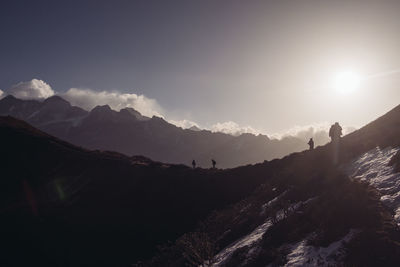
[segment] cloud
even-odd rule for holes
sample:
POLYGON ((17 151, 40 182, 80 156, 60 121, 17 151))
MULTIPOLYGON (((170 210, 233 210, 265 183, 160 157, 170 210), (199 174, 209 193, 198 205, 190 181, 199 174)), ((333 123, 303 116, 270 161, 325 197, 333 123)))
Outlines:
POLYGON ((112 109, 120 111, 119 110, 124 108, 129 107, 133 108, 141 113, 142 115, 150 117, 154 115, 157 116, 162 117, 162 109, 158 104, 156 100, 148 98, 143 95, 139 95, 131 93, 122 93, 115 91, 111 92, 105 91, 96 91, 89 89, 70 88, 67 92, 60 94, 63 98, 70 102, 73 105, 78 106, 87 110, 91 110, 98 105, 109 105, 112 109))
MULTIPOLYGON (((286 138, 298 138, 302 140, 306 143, 308 142, 309 138, 313 138, 316 145, 321 145, 325 144, 330 141, 329 135, 328 134, 331 124, 326 122, 322 123, 317 123, 309 125, 303 126, 296 126, 285 131, 280 133, 271 134, 267 134, 264 132, 254 128, 250 126, 240 126, 238 123, 231 121, 224 122, 215 124, 210 127, 202 127, 198 124, 192 121, 186 120, 169 120, 167 121, 181 128, 186 129, 195 126, 201 129, 205 129, 214 132, 219 132, 236 136, 246 133, 250 133, 255 135, 262 134, 266 135, 271 138, 280 140, 286 138)), ((343 130, 343 135, 349 134, 357 129, 357 128, 350 126, 342 126, 343 130)))
POLYGON ((249 126, 247 126, 243 127, 232 121, 226 121, 228 122, 217 123, 213 125, 212 125, 210 130, 213 132, 220 132, 233 135, 236 136, 240 135, 244 133, 250 133, 258 135, 261 132, 249 126))
POLYGON ((214 124, 210 127, 203 127, 198 124, 198 123, 188 120, 184 119, 182 120, 168 120, 168 122, 184 129, 186 129, 190 128, 194 126, 200 129, 208 130, 212 132, 218 132, 228 134, 235 136, 238 136, 245 133, 250 133, 256 135, 260 134, 261 132, 249 126, 247 126, 243 127, 238 124, 235 122, 231 121, 223 122, 219 122, 214 124))
MULTIPOLYGON (((130 107, 135 109, 145 116, 154 116, 165 117, 162 109, 156 100, 145 96, 132 93, 121 93, 117 91, 107 92, 109 91, 97 91, 89 89, 71 88, 67 92, 58 94, 73 105, 89 110, 93 109, 96 105, 108 105, 115 110, 119 110, 123 108, 130 107)), ((281 139, 291 137, 300 138, 306 143, 311 136, 317 145, 325 144, 330 141, 328 134, 330 123, 325 122, 304 126, 296 126, 284 132, 268 135, 270 138, 281 139)), ((5 92, 0 89, 0 99, 4 97, 8 94, 11 94, 18 98, 25 99, 44 99, 54 95, 55 93, 48 83, 37 79, 32 79, 31 81, 18 83, 5 92)), ((264 133, 250 126, 241 126, 237 123, 232 121, 222 122, 217 123, 209 127, 201 127, 198 123, 184 119, 182 120, 168 120, 168 122, 185 129, 195 126, 201 129, 206 129, 215 132, 220 132, 237 136, 245 133, 260 134, 264 133)), ((347 134, 355 130, 355 127, 343 126, 343 134, 347 134)))
POLYGON ((210 127, 203 127, 198 124, 198 123, 188 120, 185 119, 181 120, 168 120, 168 122, 184 129, 187 129, 192 127, 195 126, 200 129, 203 129, 208 130, 212 132, 219 132, 232 135, 234 136, 238 136, 245 133, 251 133, 257 135, 261 133, 261 132, 249 126, 247 126, 243 127, 238 124, 235 122, 231 121, 215 123, 210 127))
MULTIPOLYGON (((330 141, 328 133, 331 125, 330 123, 325 122, 323 123, 318 123, 310 125, 304 126, 296 126, 288 130, 283 132, 270 135, 271 138, 277 139, 281 139, 291 137, 299 138, 306 142, 312 137, 314 140, 316 145, 320 145, 325 144, 330 141)), ((356 130, 356 128, 351 126, 342 126, 344 135, 348 134, 356 130)))
POLYGON ((44 99, 54 95, 54 92, 50 86, 50 85, 45 82, 41 80, 35 79, 30 80, 32 81, 25 82, 21 82, 14 85, 7 91, 7 93, 21 99, 44 99))

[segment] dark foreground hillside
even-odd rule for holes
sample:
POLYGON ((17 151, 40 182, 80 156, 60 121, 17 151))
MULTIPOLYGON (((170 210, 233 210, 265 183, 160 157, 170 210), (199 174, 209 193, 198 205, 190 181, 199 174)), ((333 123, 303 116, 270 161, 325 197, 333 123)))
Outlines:
POLYGON ((253 191, 263 178, 238 175, 242 170, 224 171, 198 169, 194 170, 182 165, 172 165, 155 162, 142 157, 129 157, 113 152, 90 151, 82 149, 50 136, 21 121, 8 117, 0 117, 0 130, 1 150, 0 155, 1 171, 0 188, 1 256, 0 261, 2 266, 76 266, 88 264, 94 265, 125 266, 150 256, 155 252, 156 246, 175 239, 180 235, 193 229, 197 221, 203 218, 214 209, 223 207, 230 203, 234 203, 253 191))
MULTIPOLYGON (((370 185, 352 178, 346 174, 345 168, 355 158, 376 147, 400 146, 400 106, 387 114, 354 133, 344 137, 341 142, 338 165, 332 162, 332 143, 316 149, 292 154, 282 159, 228 170, 193 170, 185 166, 159 163, 142 157, 127 157, 117 153, 84 150, 45 134, 20 121, 7 117, 0 117, 1 162, 2 166, 0 214, 2 225, 1 249, 5 252, 1 259, 5 266, 21 265, 76 266, 82 265, 127 266, 133 263, 146 266, 196 266, 202 264, 220 266, 260 266, 303 265, 400 266, 400 232, 393 217, 394 210, 380 201, 380 192, 370 185)), ((390 162, 398 169, 399 155, 390 162)))
MULTIPOLYGON (((307 239, 307 245, 317 248, 325 248, 354 231, 357 235, 344 247, 342 255, 330 262, 324 260, 309 262, 311 266, 328 266, 345 264, 351 266, 400 266, 400 232, 392 217, 393 211, 381 203, 378 191, 366 184, 351 180, 326 162, 326 156, 321 150, 316 153, 304 153, 288 157, 282 160, 270 163, 272 171, 264 169, 267 173, 266 182, 248 197, 226 209, 211 214, 196 230, 183 236, 173 245, 165 248, 149 262, 143 263, 144 266, 164 266, 165 262, 169 262, 171 266, 195 265, 210 259, 218 266, 265 266, 269 264, 280 266, 288 264, 288 255, 295 245, 307 239), (316 163, 313 167, 307 164, 310 160, 316 163), (189 242, 193 248, 188 251, 186 247, 189 242), (234 250, 229 252, 229 246, 234 250)), ((263 168, 261 165, 253 168, 263 168)))

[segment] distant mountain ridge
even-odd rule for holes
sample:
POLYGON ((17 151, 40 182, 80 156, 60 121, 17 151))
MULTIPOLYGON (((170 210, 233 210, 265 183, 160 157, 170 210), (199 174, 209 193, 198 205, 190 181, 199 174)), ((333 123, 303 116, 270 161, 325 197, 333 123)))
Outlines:
POLYGON ((183 163, 189 165, 194 158, 200 167, 209 167, 211 158, 217 159, 217 167, 226 168, 255 163, 282 157, 290 153, 306 149, 307 145, 300 139, 292 137, 287 137, 281 140, 270 139, 265 135, 244 134, 237 136, 221 133, 215 133, 195 127, 188 129, 183 129, 169 123, 162 118, 154 116, 150 118, 142 115, 133 108, 125 108, 118 111, 112 110, 108 105, 95 107, 90 112, 76 106, 72 106, 69 102, 58 96, 53 96, 42 101, 30 100, 21 100, 10 95, 0 100, 0 115, 7 115, 24 120, 43 131, 72 143, 90 149, 111 150, 130 155, 142 155, 160 161, 172 163, 183 163))

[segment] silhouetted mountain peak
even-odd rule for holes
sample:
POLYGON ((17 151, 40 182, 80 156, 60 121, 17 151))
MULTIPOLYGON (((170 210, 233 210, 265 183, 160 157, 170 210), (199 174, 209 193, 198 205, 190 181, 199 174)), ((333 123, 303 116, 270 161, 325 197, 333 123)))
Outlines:
POLYGON ((35 100, 22 100, 15 97, 11 95, 9 95, 0 100, 0 114, 3 115, 10 115, 14 117, 21 118, 23 118, 30 115, 41 107, 42 104, 43 103, 35 100))
POLYGON ((258 141, 259 140, 267 142, 271 140, 270 139, 267 135, 264 135, 260 134, 256 135, 252 133, 242 133, 237 137, 243 140, 250 140, 248 141, 254 140, 255 137, 258 141))
POLYGON ((194 125, 191 127, 187 129, 189 130, 196 131, 200 131, 202 130, 198 127, 194 125))
POLYGON ((45 99, 43 103, 47 104, 49 103, 54 104, 52 103, 58 104, 71 106, 71 104, 67 101, 61 97, 56 95, 54 96, 52 96, 46 99, 45 99))
POLYGON ((271 139, 266 135, 260 134, 258 134, 257 137, 258 139, 262 139, 268 141, 271 139))
POLYGON ((170 124, 166 121, 161 117, 160 117, 153 115, 151 119, 152 120, 150 121, 163 123, 170 124))
POLYGON ((111 109, 109 105, 101 105, 94 107, 90 112, 88 116, 85 120, 87 122, 96 123, 98 127, 102 127, 100 126, 110 122, 120 122, 123 117, 116 111, 111 109))
POLYGON ((0 101, 16 101, 20 100, 18 99, 12 95, 8 95, 6 96, 2 99, 0 101))
POLYGON ((53 96, 48 98, 43 101, 42 112, 63 113, 61 114, 65 115, 64 113, 71 108, 71 104, 69 102, 58 96, 53 96))
POLYGON ((249 137, 254 137, 255 135, 251 133, 243 133, 238 136, 244 138, 249 137))
POLYGON ((19 103, 24 101, 23 100, 18 99, 12 95, 8 95, 2 99, 0 99, 0 103, 2 103, 4 105, 11 105, 19 103))
POLYGON ((142 115, 141 113, 134 109, 132 108, 128 107, 123 109, 122 110, 121 108, 120 113, 123 114, 125 113, 131 115, 129 116, 133 116, 138 120, 148 120, 151 118, 142 115))
POLYGON ((109 105, 99 105, 95 107, 91 110, 91 113, 99 113, 108 112, 112 111, 112 110, 109 105))

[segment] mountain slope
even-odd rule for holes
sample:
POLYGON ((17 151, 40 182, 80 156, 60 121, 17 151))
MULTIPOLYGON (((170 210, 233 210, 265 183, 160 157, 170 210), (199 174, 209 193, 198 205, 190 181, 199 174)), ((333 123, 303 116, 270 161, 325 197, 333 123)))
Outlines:
POLYGON ((359 266, 398 266, 400 262, 400 234, 398 226, 398 196, 400 192, 398 174, 400 162, 398 148, 400 144, 400 105, 393 110, 357 131, 343 138, 340 144, 339 165, 335 164, 333 158, 333 145, 329 144, 311 151, 296 153, 281 159, 250 167, 247 171, 251 172, 259 169, 266 180, 253 193, 236 204, 212 214, 193 232, 183 235, 171 246, 165 248, 152 260, 140 265, 161 266, 166 262, 171 262, 170 266, 195 265, 203 264, 215 266, 359 266), (393 167, 388 166, 388 161, 393 167))
POLYGON ((287 137, 281 140, 272 140, 264 135, 257 136, 250 134, 244 134, 237 137, 221 133, 213 133, 209 131, 201 130, 195 128, 184 130, 173 125, 158 117, 147 118, 131 108, 125 108, 118 112, 107 106, 97 106, 90 112, 71 106, 68 102, 57 96, 50 97, 43 102, 28 100, 20 100, 10 95, 0 101, 0 115, 9 115, 26 121, 36 127, 52 135, 77 145, 90 149, 112 150, 129 155, 143 155, 159 161, 175 163, 184 163, 189 165, 194 158, 198 165, 204 167, 210 167, 212 157, 217 161, 217 166, 225 168, 260 162, 284 156, 292 152, 306 149, 307 145, 302 140, 291 137, 287 137))
MULTIPOLYGON (((165 266, 197 265, 211 262, 217 266, 229 266, 302 265, 306 263, 311 265, 396 266, 400 264, 400 235, 397 224, 393 217, 395 208, 382 201, 382 192, 346 171, 366 153, 377 147, 398 147, 400 143, 400 106, 358 131, 343 138, 340 143, 339 164, 334 164, 331 144, 309 151, 294 153, 281 159, 227 170, 194 170, 184 166, 158 163, 142 157, 129 157, 113 152, 89 151, 72 145, 43 133, 22 122, 9 117, 0 117, 1 158, 2 168, 0 213, 2 221, 2 249, 7 257, 1 260, 9 265, 73 266, 88 264, 92 265, 123 266, 154 256, 138 265, 165 266), (163 248, 155 257, 156 246, 163 244, 163 248), (28 257, 18 257, 22 250, 28 257), (168 240, 174 242, 166 246, 168 240)), ((393 173, 399 169, 399 152, 384 161, 391 162, 393 173)), ((368 163, 356 173, 370 179, 374 177, 364 171, 372 166, 368 163)), ((376 177, 383 175, 377 172, 376 177)))
POLYGON ((4 253, 1 260, 7 266, 45 265, 52 266, 74 266, 88 264, 124 266, 152 255, 157 245, 174 239, 193 228, 198 220, 204 217, 214 209, 236 202, 253 190, 259 184, 262 177, 251 177, 243 178, 231 171, 225 172, 214 170, 191 169, 185 166, 158 163, 142 157, 130 157, 114 152, 89 151, 69 144, 35 129, 24 122, 8 117, 0 117, 1 162, 0 197, 1 235, 1 248, 4 253), (25 253, 25 257, 19 257, 20 250, 25 253))

